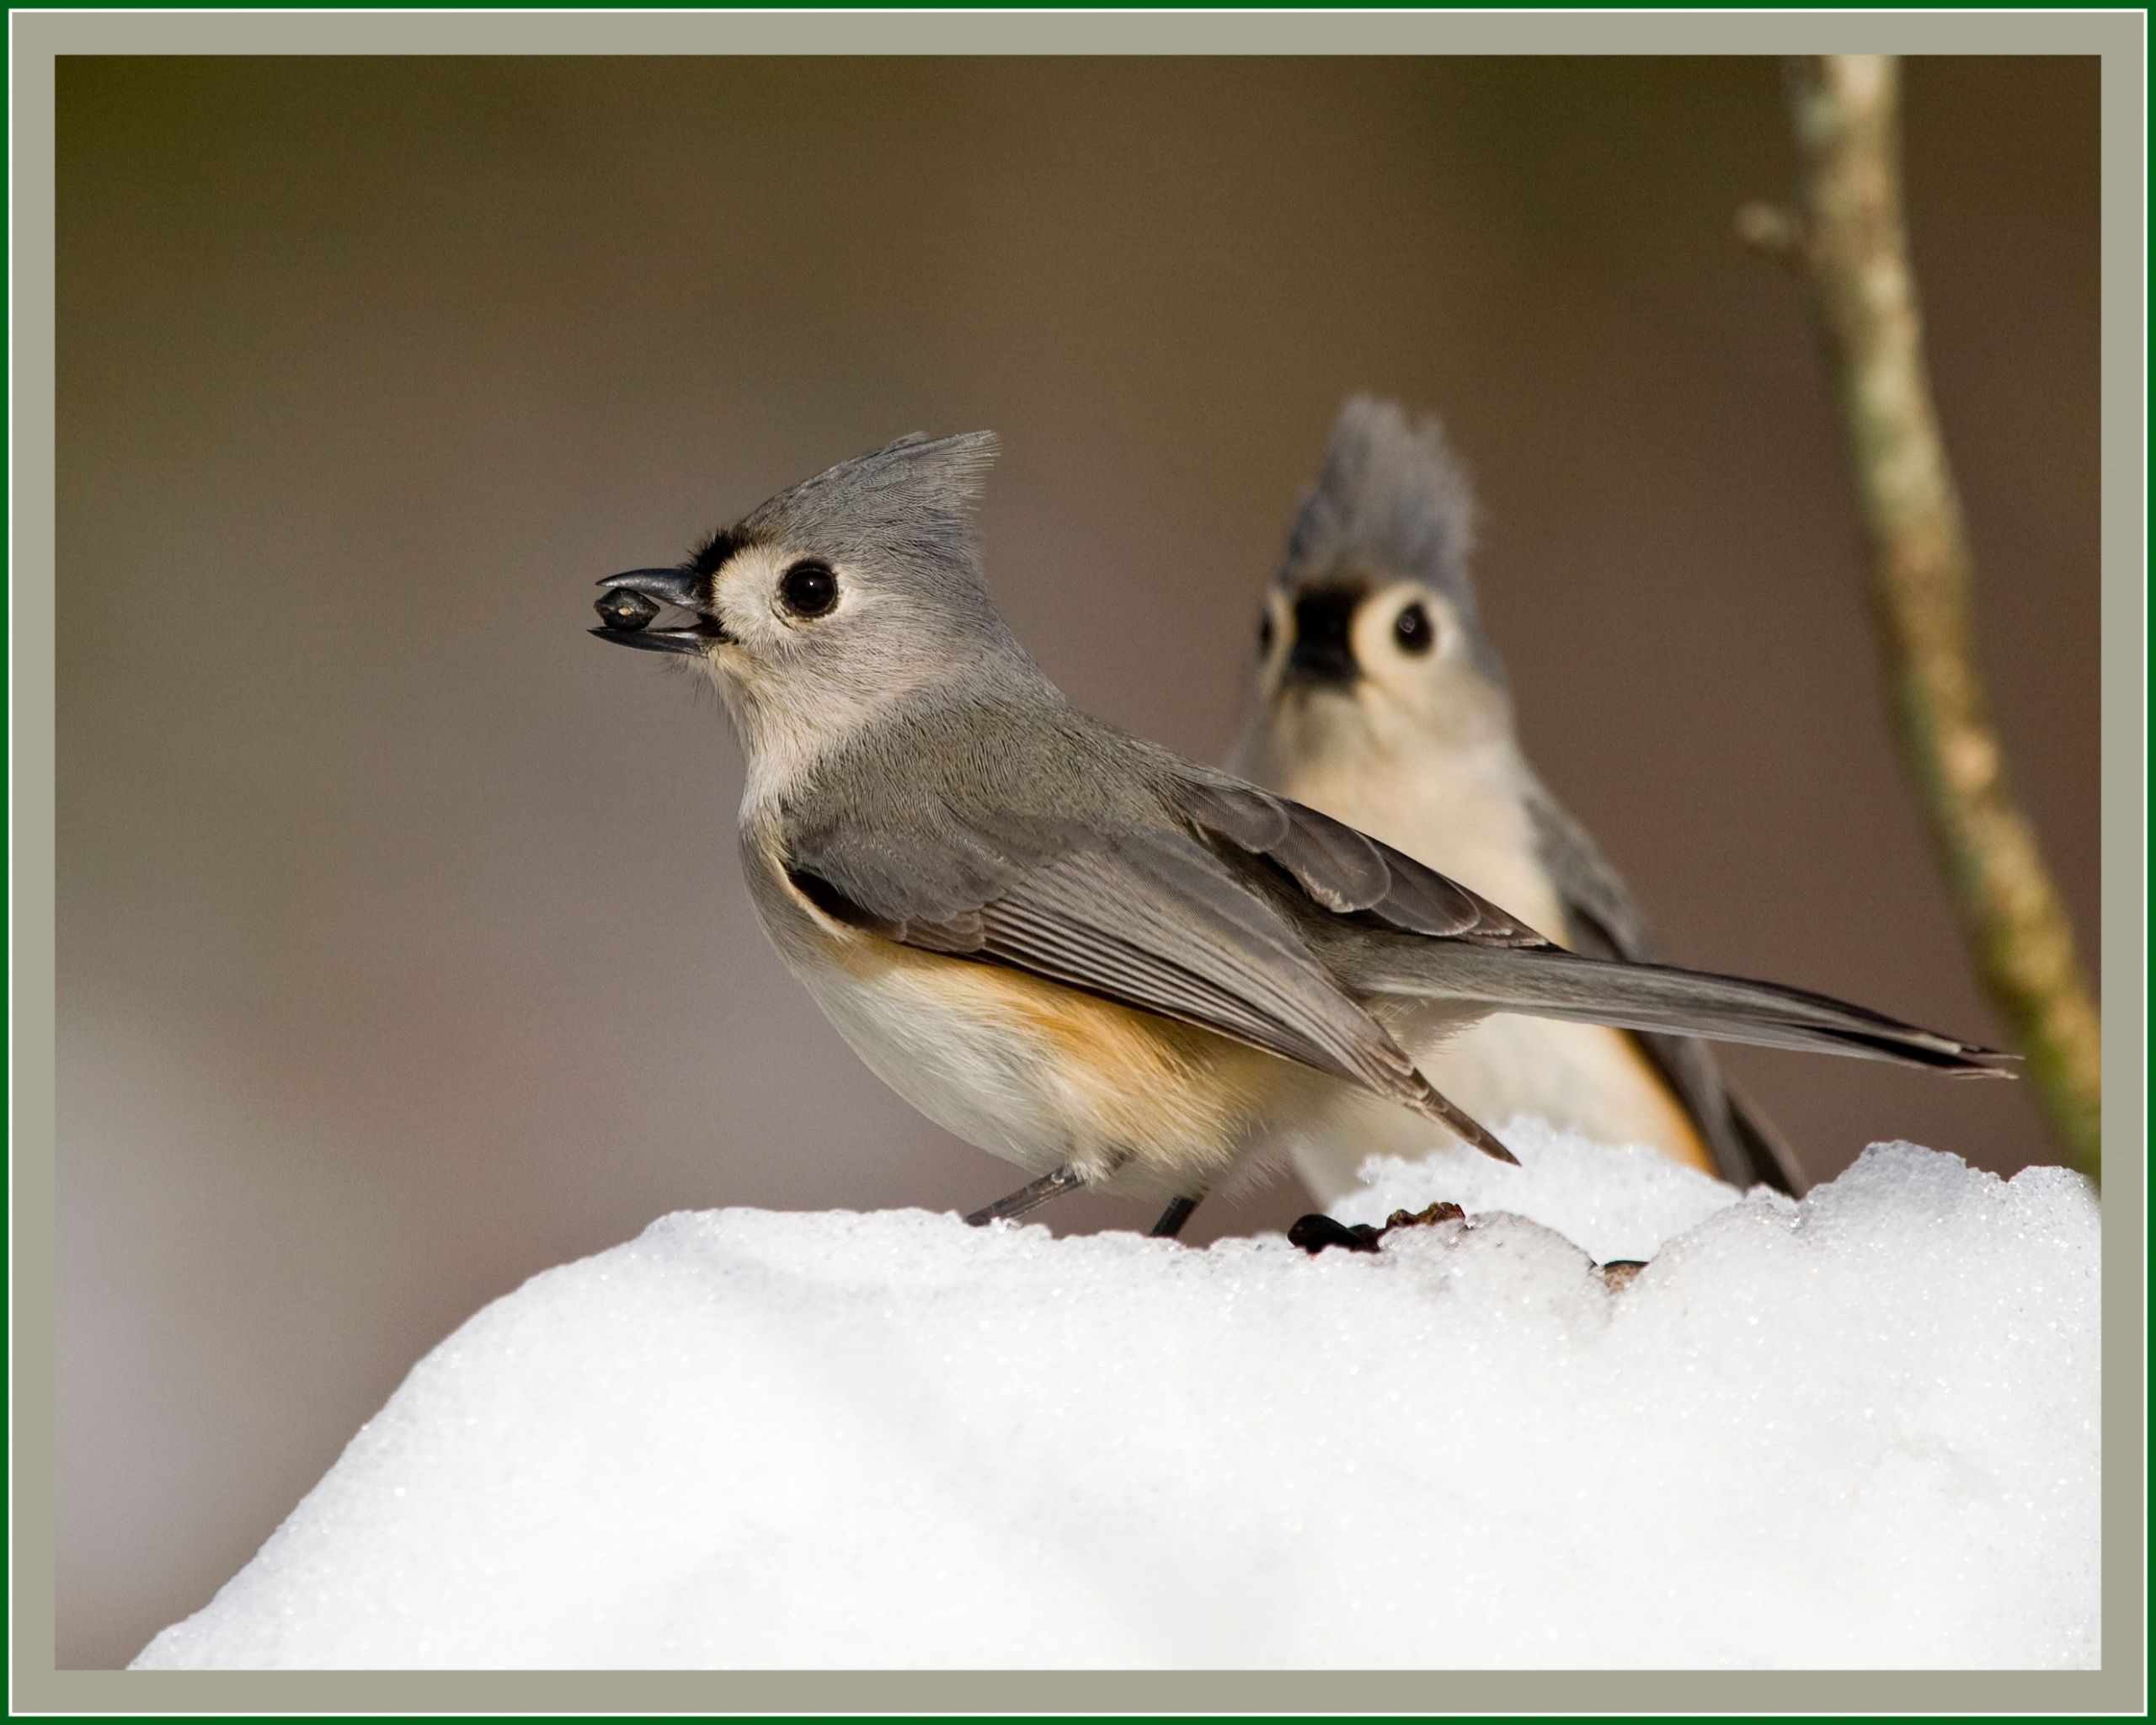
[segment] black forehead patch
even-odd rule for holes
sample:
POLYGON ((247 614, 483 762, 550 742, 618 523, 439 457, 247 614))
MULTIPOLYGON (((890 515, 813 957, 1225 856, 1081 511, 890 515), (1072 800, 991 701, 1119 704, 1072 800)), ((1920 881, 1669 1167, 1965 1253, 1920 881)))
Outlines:
POLYGON ((1293 599, 1321 598, 1335 603, 1354 604, 1367 597, 1375 584, 1370 576, 1359 567, 1332 568, 1321 570, 1305 569, 1289 571, 1282 581, 1293 599))
POLYGON ((683 567, 698 578, 709 578, 741 551, 755 542, 735 526, 716 530, 696 547, 683 567))

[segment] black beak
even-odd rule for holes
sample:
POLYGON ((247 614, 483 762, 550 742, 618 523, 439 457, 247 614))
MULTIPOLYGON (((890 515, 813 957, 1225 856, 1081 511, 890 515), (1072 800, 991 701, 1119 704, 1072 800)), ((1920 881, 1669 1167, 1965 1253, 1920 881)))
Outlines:
POLYGON ((609 577, 599 582, 603 595, 595 604, 602 625, 590 631, 595 637, 622 645, 655 651, 691 654, 712 643, 730 640, 718 618, 709 609, 695 573, 678 567, 636 569, 609 577), (684 628, 653 630, 648 627, 664 605, 691 612, 696 621, 684 628))
POLYGON ((1293 617, 1294 633, 1284 671, 1288 680, 1337 686, 1351 686, 1360 676, 1350 639, 1353 619, 1366 594, 1361 586, 1331 585, 1305 589, 1295 599, 1293 617))

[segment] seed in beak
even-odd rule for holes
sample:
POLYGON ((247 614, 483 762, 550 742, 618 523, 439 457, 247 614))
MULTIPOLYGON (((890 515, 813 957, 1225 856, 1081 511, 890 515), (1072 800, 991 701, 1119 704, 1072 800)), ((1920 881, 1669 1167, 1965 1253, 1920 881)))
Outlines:
POLYGON ((631 633, 644 629, 659 613, 660 606, 647 595, 625 589, 611 589, 595 601, 595 607, 603 624, 609 628, 631 633))

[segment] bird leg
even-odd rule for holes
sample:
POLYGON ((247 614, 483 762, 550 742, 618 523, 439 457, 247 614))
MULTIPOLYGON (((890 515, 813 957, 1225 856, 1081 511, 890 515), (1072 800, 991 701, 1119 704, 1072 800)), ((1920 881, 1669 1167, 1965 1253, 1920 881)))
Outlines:
POLYGON ((968 1226, 981 1226, 999 1220, 1014 1219, 1027 1213, 1059 1194, 1084 1184, 1075 1168, 1066 1163, 1017 1191, 965 1217, 968 1226))
POLYGON ((1195 1197, 1177 1197, 1171 1204, 1150 1231, 1149 1237, 1175 1238, 1202 1199, 1195 1197))

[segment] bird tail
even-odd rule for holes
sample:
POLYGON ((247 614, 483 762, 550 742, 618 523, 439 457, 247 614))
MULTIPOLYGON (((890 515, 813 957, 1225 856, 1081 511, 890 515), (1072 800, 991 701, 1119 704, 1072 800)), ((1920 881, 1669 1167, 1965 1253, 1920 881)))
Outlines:
POLYGON ((1355 959, 1354 982, 1367 991, 1479 1004, 1496 1011, 1796 1050, 1824 1052, 1927 1067, 1953 1076, 2010 1076, 2015 1056, 1911 1025, 1831 997, 1774 984, 1672 967, 1592 959, 1556 948, 1505 948, 1404 938, 1365 948, 1355 959))

